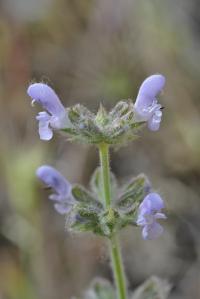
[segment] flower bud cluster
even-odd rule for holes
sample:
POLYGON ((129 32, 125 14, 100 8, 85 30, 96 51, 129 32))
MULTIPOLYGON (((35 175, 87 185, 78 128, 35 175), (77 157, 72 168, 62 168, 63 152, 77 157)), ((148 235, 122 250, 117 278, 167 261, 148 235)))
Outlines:
POLYGON ((73 140, 79 141, 84 143, 95 144, 99 144, 103 143, 111 145, 121 145, 135 139, 137 136, 138 131, 143 125, 145 121, 135 121, 134 110, 134 104, 130 101, 121 101, 108 113, 102 105, 100 107, 96 115, 91 112, 86 108, 79 104, 74 106, 67 109, 69 119, 72 125, 71 128, 66 128, 62 130, 69 134, 69 137, 73 140))

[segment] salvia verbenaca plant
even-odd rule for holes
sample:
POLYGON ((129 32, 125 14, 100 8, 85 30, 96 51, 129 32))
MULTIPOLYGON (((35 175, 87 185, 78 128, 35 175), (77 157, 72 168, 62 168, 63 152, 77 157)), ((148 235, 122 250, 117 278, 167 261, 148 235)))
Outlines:
MULTIPOLYGON (((117 295, 117 299, 127 299, 127 286, 118 239, 119 231, 129 225, 134 225, 142 228, 142 236, 144 240, 157 239, 163 232, 163 228, 158 221, 167 218, 162 211, 164 203, 160 195, 154 191, 147 177, 142 173, 119 188, 115 175, 111 172, 109 164, 109 151, 111 147, 118 148, 137 138, 141 129, 147 124, 150 131, 157 131, 160 126, 162 115, 162 106, 158 102, 158 97, 165 85, 165 77, 159 73, 147 78, 140 87, 135 103, 130 100, 119 101, 109 113, 101 104, 96 115, 80 104, 65 108, 52 88, 45 83, 34 83, 29 86, 27 92, 32 99, 32 103, 37 102, 46 110, 41 112, 36 116, 39 124, 39 135, 41 140, 49 140, 53 137, 53 133, 58 131, 69 140, 94 145, 99 149, 100 165, 92 176, 89 190, 78 184, 72 185, 53 167, 46 165, 39 167, 36 172, 37 177, 46 185, 52 189, 52 193, 48 198, 53 201, 55 210, 66 217, 66 226, 68 230, 78 232, 92 232, 97 235, 107 238, 109 245, 117 295)), ((104 287, 98 292, 105 292, 105 297, 98 295, 96 284, 87 294, 87 298, 116 298, 115 292, 108 287, 104 287)))

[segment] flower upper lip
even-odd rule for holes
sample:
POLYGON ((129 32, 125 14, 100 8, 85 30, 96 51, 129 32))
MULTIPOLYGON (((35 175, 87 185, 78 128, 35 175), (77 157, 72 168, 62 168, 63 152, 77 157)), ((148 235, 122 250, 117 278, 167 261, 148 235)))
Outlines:
POLYGON ((43 165, 38 168, 36 172, 37 177, 45 184, 49 187, 50 187, 56 192, 49 196, 49 199, 55 201, 54 207, 60 214, 64 214, 70 211, 70 209, 74 201, 73 197, 71 193, 71 184, 54 168, 48 165, 43 165))
POLYGON ((155 131, 159 129, 160 124, 162 116, 162 110, 161 112, 162 107, 158 102, 156 96, 161 92, 164 87, 165 83, 165 78, 163 75, 159 74, 155 74, 145 79, 140 88, 134 106, 134 108, 136 120, 145 121, 147 121, 149 129, 155 131))
POLYGON ((34 83, 29 86, 27 90, 28 95, 35 101, 37 102, 46 110, 52 115, 61 116, 59 115, 65 114, 65 109, 56 93, 55 92, 51 87, 46 84, 42 83, 34 83))
POLYGON ((51 87, 46 84, 42 83, 34 83, 29 86, 27 90, 28 95, 33 99, 32 103, 37 102, 46 110, 39 113, 36 118, 39 122, 39 131, 40 139, 45 140, 50 140, 53 135, 53 129, 62 129, 70 126, 70 122, 68 116, 68 114, 65 108, 62 104, 59 98, 55 92, 51 87))

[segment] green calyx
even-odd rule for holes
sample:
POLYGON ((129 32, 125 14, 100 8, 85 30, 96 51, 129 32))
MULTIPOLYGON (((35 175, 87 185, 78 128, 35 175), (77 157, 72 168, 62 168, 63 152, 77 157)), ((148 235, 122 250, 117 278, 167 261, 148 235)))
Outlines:
POLYGON ((136 122, 134 112, 134 106, 131 100, 127 101, 121 101, 108 113, 101 104, 96 115, 88 110, 87 108, 79 104, 76 105, 67 109, 69 119, 72 125, 68 128, 61 130, 68 134, 69 139, 84 143, 93 144, 100 144, 104 143, 112 146, 115 145, 121 146, 133 140, 137 137, 139 129, 143 128, 144 122, 136 122))
POLYGON ((74 185, 72 188, 72 194, 75 200, 75 203, 70 213, 66 217, 66 222, 67 226, 71 231, 80 232, 90 231, 98 235, 110 238, 120 230, 128 225, 133 225, 136 221, 138 208, 144 197, 148 193, 150 188, 148 180, 145 175, 142 174, 137 177, 132 179, 128 184, 120 188, 118 186, 115 176, 111 173, 111 191, 113 199, 111 206, 106 208, 103 201, 102 184, 100 168, 97 168, 92 176, 90 184, 90 191, 79 185, 74 185))

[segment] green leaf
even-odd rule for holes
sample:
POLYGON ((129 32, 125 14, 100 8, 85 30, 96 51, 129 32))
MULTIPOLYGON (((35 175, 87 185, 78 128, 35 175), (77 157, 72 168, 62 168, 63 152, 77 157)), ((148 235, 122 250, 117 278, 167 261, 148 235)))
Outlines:
POLYGON ((97 195, 98 198, 102 203, 103 199, 103 189, 101 177, 101 168, 100 167, 96 168, 96 169, 92 175, 90 182, 90 187, 92 191, 95 195, 97 195))
POLYGON ((116 297, 114 289, 111 285, 107 280, 100 279, 98 278, 93 281, 90 288, 87 290, 83 299, 115 299, 116 297))
POLYGON ((96 200, 90 192, 80 185, 74 185, 72 188, 72 194, 75 199, 76 200, 84 204, 90 205, 101 208, 102 206, 102 204, 96 200))
POLYGON ((103 139, 103 137, 102 133, 100 129, 95 123, 94 119, 87 118, 89 119, 84 120, 79 127, 80 133, 84 136, 88 137, 92 143, 101 143, 103 139))
POLYGON ((130 128, 133 130, 136 130, 135 133, 138 132, 136 131, 143 128, 146 123, 147 122, 141 121, 143 122, 135 122, 130 124, 130 128))
POLYGON ((154 276, 153 276, 150 278, 140 286, 138 287, 131 297, 131 299, 167 299, 170 292, 171 287, 169 283, 167 281, 154 276))
POLYGON ((104 232, 103 232, 101 227, 99 224, 99 220, 97 212, 94 210, 89 210, 88 208, 80 207, 80 204, 73 208, 73 210, 67 215, 66 220, 66 229, 68 229, 75 232, 89 232, 89 231, 101 236, 104 236, 104 232))
POLYGON ((71 106, 68 110, 68 116, 72 124, 75 125, 80 121, 80 113, 76 108, 76 106, 72 107, 71 106))
POLYGON ((123 117, 129 110, 130 103, 125 101, 121 101, 117 103, 115 107, 111 110, 109 114, 113 119, 123 117))
POLYGON ((68 108, 68 116, 71 122, 75 125, 79 124, 80 121, 84 119, 90 119, 94 118, 94 114, 91 112, 85 107, 82 105, 78 104, 74 106, 68 108))
POLYGON ((81 217, 88 219, 90 219, 94 220, 98 219, 98 212, 97 210, 90 207, 91 206, 85 207, 85 205, 81 206, 83 205, 77 205, 76 209, 79 213, 81 217))
POLYGON ((108 124, 109 123, 109 119, 107 111, 105 109, 101 103, 99 109, 95 118, 95 120, 97 124, 97 125, 104 126, 108 124))
POLYGON ((77 133, 76 129, 72 128, 65 128, 60 130, 70 135, 77 136, 78 135, 78 131, 77 133))
POLYGON ((149 192, 150 188, 150 184, 146 176, 142 174, 134 178, 124 187, 120 197, 117 204, 118 206, 119 207, 126 210, 127 209, 129 210, 133 204, 140 204, 146 194, 149 192))
MULTIPOLYGON (((99 201, 103 202, 103 186, 101 176, 101 169, 99 166, 94 172, 91 178, 90 183, 90 187, 93 193, 98 197, 99 201)), ((117 181, 115 175, 111 172, 110 171, 111 185, 111 194, 112 198, 115 198, 117 190, 117 181)))
POLYGON ((127 226, 128 224, 132 224, 132 225, 136 222, 138 211, 139 206, 142 201, 146 195, 150 192, 150 184, 146 176, 142 174, 134 178, 124 187, 118 200, 117 199, 116 208, 120 215, 118 223, 118 226, 122 228, 123 227, 127 226))
POLYGON ((93 231, 94 224, 95 225, 96 225, 93 220, 88 217, 88 219, 81 216, 76 209, 73 209, 68 215, 67 213, 66 220, 66 229, 68 229, 79 232, 92 231, 93 231))
POLYGON ((94 229, 94 224, 90 221, 80 222, 76 221, 78 222, 75 222, 70 225, 70 229, 77 232, 84 232, 93 231, 94 229))

